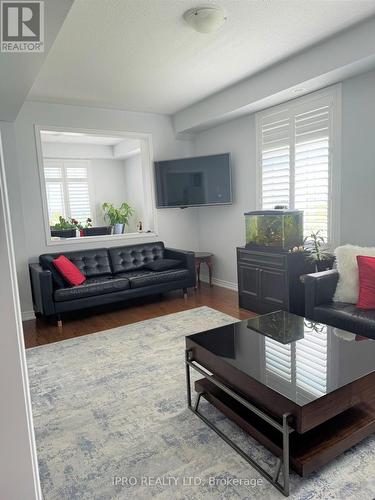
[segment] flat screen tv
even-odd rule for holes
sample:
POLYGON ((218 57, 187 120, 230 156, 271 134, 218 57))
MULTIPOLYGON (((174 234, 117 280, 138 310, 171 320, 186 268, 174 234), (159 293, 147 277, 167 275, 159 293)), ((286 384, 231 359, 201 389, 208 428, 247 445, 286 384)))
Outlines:
POLYGON ((231 180, 230 157, 229 153, 222 154, 155 162, 156 195, 157 208, 188 207, 194 206, 217 205, 232 204, 231 180))

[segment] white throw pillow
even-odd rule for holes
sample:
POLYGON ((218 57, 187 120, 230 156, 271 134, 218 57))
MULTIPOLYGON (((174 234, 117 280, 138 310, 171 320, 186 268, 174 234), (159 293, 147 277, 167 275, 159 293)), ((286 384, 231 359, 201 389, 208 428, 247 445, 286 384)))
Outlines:
POLYGON ((357 258, 358 255, 375 257, 375 247, 361 247, 347 244, 343 246, 337 247, 335 251, 337 267, 339 274, 339 279, 333 299, 336 302, 344 302, 356 304, 358 300, 359 292, 359 276, 356 256, 357 258))

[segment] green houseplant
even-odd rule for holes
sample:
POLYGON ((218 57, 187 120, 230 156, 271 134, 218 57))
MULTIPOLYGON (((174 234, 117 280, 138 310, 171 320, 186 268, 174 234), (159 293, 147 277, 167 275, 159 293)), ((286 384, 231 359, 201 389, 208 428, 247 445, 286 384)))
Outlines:
POLYGON ((71 218, 67 219, 62 216, 59 216, 59 221, 51 227, 51 237, 69 238, 76 237, 76 232, 79 227, 79 222, 76 220, 71 218))
POLYGON ((315 263, 316 271, 321 271, 332 268, 334 261, 334 255, 330 251, 324 237, 320 235, 320 230, 316 231, 318 232, 313 232, 308 236, 304 240, 304 247, 308 254, 308 259, 315 263))
POLYGON ((114 207, 114 205, 106 202, 107 203, 103 203, 102 208, 105 214, 105 217, 113 227, 113 234, 121 234, 124 232, 125 226, 129 224, 130 217, 134 214, 134 210, 130 205, 125 202, 122 203, 119 208, 114 207))

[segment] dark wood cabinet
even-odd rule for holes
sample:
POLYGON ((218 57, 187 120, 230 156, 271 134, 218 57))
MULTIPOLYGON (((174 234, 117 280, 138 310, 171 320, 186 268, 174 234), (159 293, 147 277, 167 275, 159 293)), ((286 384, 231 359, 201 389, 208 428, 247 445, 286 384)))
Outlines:
POLYGON ((251 250, 241 246, 237 250, 237 260, 239 295, 239 303, 240 307, 262 314, 278 310, 284 310, 304 316, 304 288, 299 278, 303 274, 314 272, 314 265, 306 260, 305 256, 299 252, 295 254, 257 251, 251 250))

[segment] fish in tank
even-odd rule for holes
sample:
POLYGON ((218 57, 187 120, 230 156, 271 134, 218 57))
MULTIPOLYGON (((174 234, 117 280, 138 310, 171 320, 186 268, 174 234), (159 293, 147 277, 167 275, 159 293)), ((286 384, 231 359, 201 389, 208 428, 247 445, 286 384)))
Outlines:
POLYGON ((262 211, 254 211, 245 213, 246 233, 246 247, 255 248, 260 248, 264 247, 277 250, 282 250, 286 251, 296 246, 303 245, 303 211, 293 210, 264 210, 262 211))

